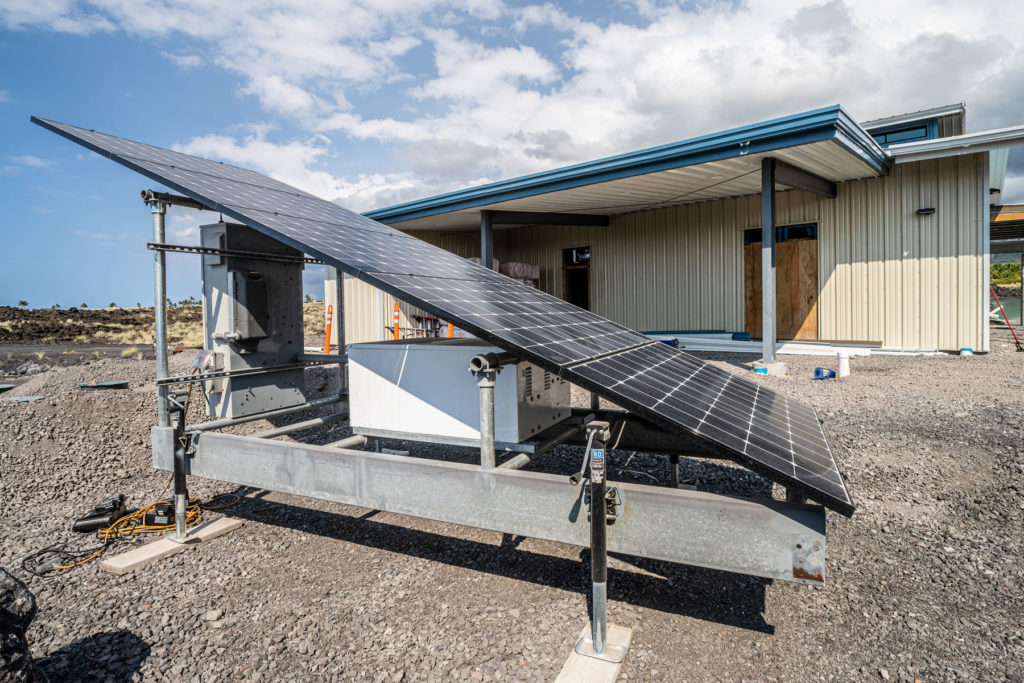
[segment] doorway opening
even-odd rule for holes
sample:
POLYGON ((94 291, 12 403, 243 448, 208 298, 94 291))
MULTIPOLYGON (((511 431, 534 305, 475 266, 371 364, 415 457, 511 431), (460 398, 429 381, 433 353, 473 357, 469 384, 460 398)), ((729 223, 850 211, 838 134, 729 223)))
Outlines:
MULTIPOLYGON (((817 223, 776 226, 776 334, 778 339, 801 340, 818 340, 818 260, 817 223)), ((762 338, 762 325, 761 228, 755 228, 744 231, 745 328, 752 338, 762 338)))
POLYGON ((591 250, 590 245, 580 247, 562 249, 563 275, 563 299, 571 304, 590 311, 590 296, 589 277, 591 250))

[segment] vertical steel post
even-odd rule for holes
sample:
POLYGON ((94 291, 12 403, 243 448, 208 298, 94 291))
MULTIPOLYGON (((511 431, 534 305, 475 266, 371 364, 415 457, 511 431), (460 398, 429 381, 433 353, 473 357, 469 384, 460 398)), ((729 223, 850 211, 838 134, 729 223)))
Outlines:
POLYGON ((590 408, 592 411, 596 411, 600 409, 600 398, 598 394, 591 392, 590 397, 590 408))
POLYGON ((591 567, 593 610, 591 625, 593 647, 596 654, 605 654, 607 643, 607 538, 605 460, 605 441, 599 432, 594 439, 590 458, 591 567))
MULTIPOLYGON (((166 262, 165 251, 154 250, 154 296, 156 374, 158 380, 169 377, 168 349, 166 275, 166 262)), ((179 410, 176 431, 174 462, 174 487, 175 525, 174 540, 186 541, 186 517, 187 495, 184 446, 179 435, 183 433, 185 418, 183 411, 179 410)), ((161 244, 165 243, 165 230, 166 204, 158 201, 148 202, 152 217, 154 243, 161 244)), ((169 388, 165 385, 157 387, 158 401, 158 425, 162 427, 170 427, 170 415, 168 399, 169 388)))
POLYGON ((671 476, 673 487, 678 489, 680 481, 680 455, 677 453, 672 453, 670 456, 671 476))
POLYGON ((497 371, 493 369, 484 369, 477 372, 477 381, 480 392, 480 465, 482 469, 493 469, 495 465, 495 436, 494 393, 497 371))
POLYGON ((172 540, 183 543, 187 541, 187 521, 186 517, 187 497, 186 466, 185 415, 183 407, 176 406, 173 412, 178 416, 174 428, 174 448, 173 471, 175 518, 175 528, 172 540))
POLYGON ((775 179, 776 162, 774 158, 767 157, 762 160, 761 178, 762 182, 761 196, 762 248, 762 317, 763 361, 767 363, 774 362, 776 357, 776 258, 775 235, 776 212, 775 179))
POLYGON ((481 265, 489 269, 493 269, 493 233, 492 212, 484 210, 480 212, 481 222, 481 265))
MULTIPOLYGON (((154 296, 156 375, 158 380, 169 377, 168 354, 166 275, 166 252, 154 249, 154 296)), ((154 201, 149 203, 153 225, 153 241, 162 245, 165 241, 165 224, 166 204, 154 201)), ((169 390, 167 386, 158 386, 158 426, 165 427, 170 426, 167 398, 169 390)))
MULTIPOLYGON (((333 269, 335 274, 334 328, 336 332, 336 345, 337 353, 342 354, 346 353, 345 303, 344 282, 344 273, 338 269, 333 269)), ((347 390, 347 363, 340 363, 338 367, 339 381, 339 393, 347 390)))
POLYGON ((590 471, 589 487, 590 501, 590 526, 592 598, 591 638, 581 637, 574 649, 578 653, 608 661, 621 662, 625 656, 625 648, 607 644, 607 494, 605 452, 605 444, 610 436, 608 422, 592 421, 587 426, 588 439, 592 437, 589 459, 590 471))

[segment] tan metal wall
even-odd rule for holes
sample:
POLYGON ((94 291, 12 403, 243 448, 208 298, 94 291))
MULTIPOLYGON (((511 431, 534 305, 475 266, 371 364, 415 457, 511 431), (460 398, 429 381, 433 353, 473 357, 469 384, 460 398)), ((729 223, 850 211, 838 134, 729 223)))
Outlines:
MULTIPOLYGON (((819 338, 823 340, 878 342, 895 348, 955 350, 965 346, 983 350, 982 293, 987 281, 982 262, 981 223, 985 208, 981 176, 986 155, 969 155, 894 166, 889 177, 840 184, 837 199, 824 199, 798 190, 778 193, 777 223, 819 222, 819 338), (916 210, 927 206, 937 209, 932 216, 916 216, 916 210)), ((591 302, 596 313, 638 330, 743 329, 742 230, 760 226, 760 196, 746 197, 635 212, 612 217, 609 227, 536 226, 495 231, 495 257, 501 261, 523 261, 540 265, 540 288, 558 297, 562 295, 561 249, 591 245, 591 302)), ((422 231, 411 234, 465 257, 480 255, 478 232, 444 233, 422 231)))
MULTIPOLYGON (((344 277, 345 313, 346 344, 393 339, 393 316, 396 298, 356 278, 344 277)), ((399 317, 403 335, 411 335, 406 328, 416 328, 419 322, 411 316, 423 313, 418 308, 399 301, 399 317)), ((332 275, 329 269, 327 283, 325 289, 325 303, 333 306, 335 297, 332 275)), ((332 348, 338 345, 338 331, 335 326, 332 330, 332 348)))
POLYGON ((896 165, 888 177, 841 184, 836 200, 822 200, 819 233, 819 335, 822 339, 879 341, 888 346, 916 349, 956 350, 962 347, 984 349, 981 301, 987 278, 982 266, 982 213, 988 202, 981 180, 987 155, 977 154, 896 165), (918 216, 919 208, 936 208, 933 215, 918 216))
MULTIPOLYGON (((522 261, 540 265, 540 290, 562 297, 562 248, 591 246, 591 299, 593 312, 641 331, 710 329, 743 330, 742 229, 760 225, 760 198, 755 196, 636 212, 612 217, 609 227, 539 226, 494 231, 494 252, 498 261, 522 261)), ((818 209, 815 197, 802 191, 779 194, 778 221, 788 223, 817 221, 818 209)), ((433 233, 424 231, 411 234, 465 257, 480 255, 478 233, 433 233)))

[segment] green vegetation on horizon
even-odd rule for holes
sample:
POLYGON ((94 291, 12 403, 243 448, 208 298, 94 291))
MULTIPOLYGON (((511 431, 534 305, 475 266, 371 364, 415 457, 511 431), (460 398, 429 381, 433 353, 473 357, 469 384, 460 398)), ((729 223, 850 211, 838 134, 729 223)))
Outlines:
POLYGON ((1021 275, 1019 263, 993 263, 990 267, 990 280, 991 284, 1015 284, 1021 282, 1021 275))

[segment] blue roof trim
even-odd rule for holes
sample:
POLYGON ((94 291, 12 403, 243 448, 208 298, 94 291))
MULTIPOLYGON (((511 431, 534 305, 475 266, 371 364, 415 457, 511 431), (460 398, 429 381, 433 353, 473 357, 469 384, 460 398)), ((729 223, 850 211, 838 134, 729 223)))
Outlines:
POLYGON ((889 159, 877 142, 837 105, 824 108, 694 138, 687 140, 485 185, 473 187, 364 213, 366 217, 387 223, 393 223, 603 182, 750 154, 764 152, 836 138, 879 174, 887 172, 889 159))

